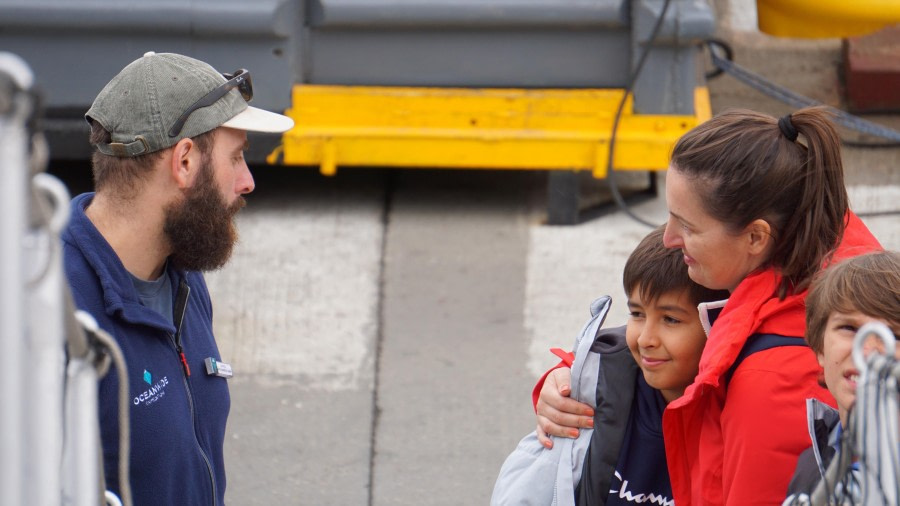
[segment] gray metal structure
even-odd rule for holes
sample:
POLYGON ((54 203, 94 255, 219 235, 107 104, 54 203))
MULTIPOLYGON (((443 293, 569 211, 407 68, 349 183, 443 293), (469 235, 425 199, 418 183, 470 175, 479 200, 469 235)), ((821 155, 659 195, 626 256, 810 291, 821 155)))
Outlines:
POLYGON ((25 423, 25 396, 23 392, 25 381, 26 332, 24 254, 20 241, 25 235, 27 227, 27 147, 28 143, 25 122, 30 113, 31 105, 19 90, 30 88, 33 75, 24 63, 7 55, 0 54, 0 160, 3 170, 0 190, 0 254, 0 317, 3 327, 0 337, 4 352, 0 354, 0 403, 5 407, 0 414, 0 447, 4 460, 14 464, 9 466, 4 465, 0 474, 0 488, 3 492, 4 503, 23 504, 25 496, 24 478, 26 474, 23 464, 26 449, 23 439, 25 423))
MULTIPOLYGON (((378 86, 495 87, 528 88, 623 88, 666 0, 252 0, 0 0, 0 49, 20 55, 33 67, 37 86, 45 93, 45 125, 54 158, 86 159, 90 154, 82 116, 99 90, 119 69, 149 50, 177 52, 197 57, 226 72, 243 67, 251 70, 256 91, 254 106, 281 111, 291 106, 291 87, 299 83, 378 86)), ((673 0, 645 69, 634 87, 637 113, 693 113, 693 90, 700 83, 695 60, 697 42, 711 35, 714 15, 705 0, 673 0)), ((251 161, 260 161, 278 139, 268 139, 250 153, 251 161)))
POLYGON ((68 220, 69 194, 61 181, 43 172, 47 159, 47 148, 42 136, 34 131, 35 97, 32 93, 33 75, 25 62, 12 53, 0 52, 0 199, 2 206, 0 216, 0 321, 4 329, 0 333, 0 406, 0 504, 93 506, 99 504, 101 495, 99 427, 97 405, 97 361, 79 328, 71 324, 75 319, 66 297, 68 290, 63 273, 60 234, 68 220))

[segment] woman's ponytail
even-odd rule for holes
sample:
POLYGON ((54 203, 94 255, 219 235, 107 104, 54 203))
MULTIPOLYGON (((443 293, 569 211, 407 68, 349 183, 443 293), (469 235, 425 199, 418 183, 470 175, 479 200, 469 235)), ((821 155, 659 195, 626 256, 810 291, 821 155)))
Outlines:
POLYGON ((828 118, 829 113, 823 108, 806 108, 798 111, 789 116, 791 123, 801 137, 796 140, 805 144, 805 161, 800 168, 796 211, 790 215, 784 225, 784 236, 791 240, 778 242, 772 257, 780 259, 778 265, 785 280, 791 283, 781 287, 780 295, 786 295, 788 288, 795 292, 805 290, 816 271, 829 259, 829 255, 839 243, 842 237, 849 204, 844 182, 839 137, 835 128, 828 118))

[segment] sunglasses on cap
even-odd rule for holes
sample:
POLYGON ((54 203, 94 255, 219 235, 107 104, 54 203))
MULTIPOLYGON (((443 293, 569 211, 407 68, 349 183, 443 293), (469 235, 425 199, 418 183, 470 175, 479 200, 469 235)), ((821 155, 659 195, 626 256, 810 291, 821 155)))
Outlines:
POLYGON ((227 81, 214 89, 198 100, 182 113, 172 126, 168 132, 169 137, 177 137, 191 114, 197 110, 212 105, 227 94, 231 90, 237 88, 245 101, 250 102, 253 96, 252 81, 249 71, 245 69, 239 69, 232 74, 222 73, 227 81))

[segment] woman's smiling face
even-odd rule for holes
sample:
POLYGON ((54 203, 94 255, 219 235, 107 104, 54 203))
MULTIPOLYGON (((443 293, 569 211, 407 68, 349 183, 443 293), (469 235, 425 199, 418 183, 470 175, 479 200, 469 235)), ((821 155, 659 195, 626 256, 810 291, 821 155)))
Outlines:
POLYGON ((666 179, 666 199, 669 211, 664 238, 665 247, 682 249, 690 278, 695 282, 710 289, 724 289, 733 291, 742 280, 762 263, 762 259, 752 245, 752 240, 747 230, 737 233, 732 232, 725 223, 710 215, 703 207, 701 201, 701 188, 674 167, 669 167, 666 179))

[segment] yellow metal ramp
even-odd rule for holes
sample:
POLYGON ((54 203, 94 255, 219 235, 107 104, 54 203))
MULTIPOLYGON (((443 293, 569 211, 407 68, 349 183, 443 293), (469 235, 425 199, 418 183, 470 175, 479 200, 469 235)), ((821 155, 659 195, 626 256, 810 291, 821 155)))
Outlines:
MULTIPOLYGON (((285 112, 296 121, 296 126, 284 135, 282 146, 269 156, 269 163, 318 166, 323 175, 333 175, 339 167, 394 167, 417 168, 553 170, 590 170, 597 179, 606 177, 610 135, 616 110, 625 93, 620 89, 493 89, 298 85, 293 88, 292 108, 285 112)), ((617 132, 614 165, 617 170, 661 170, 666 168, 672 146, 681 135, 711 116, 707 88, 697 88, 695 95, 695 113, 691 115, 665 115, 633 114, 631 97, 626 102, 617 132)))

